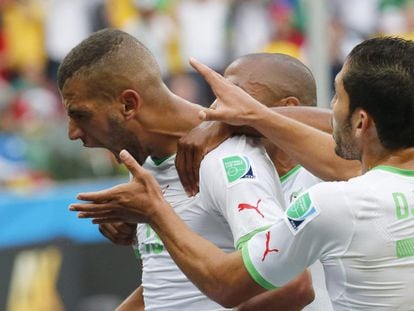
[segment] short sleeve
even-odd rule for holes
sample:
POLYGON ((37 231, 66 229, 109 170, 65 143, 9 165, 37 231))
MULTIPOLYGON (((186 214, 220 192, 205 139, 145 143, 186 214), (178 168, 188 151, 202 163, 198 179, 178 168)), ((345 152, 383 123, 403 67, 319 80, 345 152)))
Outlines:
POLYGON ((283 219, 277 220, 272 227, 254 236, 243 247, 242 252, 244 264, 252 277, 257 283, 267 289, 283 286, 306 269, 318 259, 331 258, 340 256, 348 246, 352 235, 354 224, 354 216, 338 183, 323 183, 313 187, 295 200, 285 212, 283 219))
POLYGON ((257 233, 270 227, 270 225, 283 216, 282 203, 277 199, 281 197, 278 193, 280 186, 273 164, 261 148, 245 148, 246 152, 234 153, 217 156, 211 156, 203 161, 200 170, 200 191, 204 206, 209 206, 213 210, 222 215, 228 223, 234 238, 235 247, 238 248, 252 236, 257 233))

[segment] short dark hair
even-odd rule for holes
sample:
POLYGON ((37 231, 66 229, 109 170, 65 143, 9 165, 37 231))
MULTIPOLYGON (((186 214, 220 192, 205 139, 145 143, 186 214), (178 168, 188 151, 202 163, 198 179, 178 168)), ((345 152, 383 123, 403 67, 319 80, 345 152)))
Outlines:
POLYGON ((380 142, 386 149, 395 150, 414 146, 414 127, 412 123, 414 119, 414 41, 393 37, 380 37, 367 40, 356 46, 346 59, 343 80, 343 84, 350 101, 350 116, 358 108, 362 108, 370 114, 374 120, 380 142))
POLYGON ((107 28, 94 33, 84 40, 70 51, 64 59, 58 69, 58 86, 61 92, 67 80, 78 74, 84 77, 94 77, 89 80, 89 90, 91 94, 114 91, 122 81, 133 81, 136 85, 143 81, 149 82, 161 80, 159 68, 152 54, 139 40, 125 32, 115 29, 107 28))

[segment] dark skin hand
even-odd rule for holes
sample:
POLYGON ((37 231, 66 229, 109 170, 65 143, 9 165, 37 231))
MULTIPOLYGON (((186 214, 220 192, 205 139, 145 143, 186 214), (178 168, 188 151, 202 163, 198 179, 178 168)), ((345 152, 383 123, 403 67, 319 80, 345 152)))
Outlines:
MULTIPOLYGON (((98 224, 118 222, 149 222, 151 226, 163 241, 173 259, 194 284, 209 297, 226 307, 235 307, 239 305, 242 310, 252 310, 253 306, 260 304, 262 300, 257 298, 240 305, 243 301, 266 291, 263 287, 256 283, 245 268, 240 252, 226 253, 210 242, 202 238, 190 230, 183 221, 177 216, 172 208, 164 199, 161 190, 154 177, 139 165, 132 156, 125 151, 121 151, 120 158, 134 177, 129 183, 96 192, 79 194, 77 199, 87 201, 83 203, 75 203, 70 206, 70 211, 78 211, 78 218, 92 218, 94 223, 98 224)), ((304 274, 292 283, 297 289, 296 294, 301 293, 298 299, 282 301, 287 303, 283 310, 298 310, 313 300, 313 292, 308 274, 304 274), (299 282, 301 291, 294 282, 299 282)), ((271 294, 265 293, 263 303, 268 306, 268 301, 273 301, 271 294)), ((282 293, 283 297, 288 297, 282 293)))
POLYGON ((223 123, 219 124, 216 122, 204 122, 194 128, 186 135, 179 140, 177 147, 177 153, 175 163, 179 176, 187 195, 192 196, 196 195, 199 191, 199 170, 201 162, 205 155, 222 143, 226 139, 232 136, 232 133, 229 125, 223 123))
POLYGON ((136 232, 137 225, 129 223, 118 222, 116 223, 108 223, 99 225, 99 230, 101 233, 103 235, 115 244, 128 246, 133 245, 136 241, 136 236, 137 230, 136 232))
MULTIPOLYGON (((246 135, 258 137, 263 137, 261 134, 252 128, 245 126, 234 126, 221 122, 207 121, 194 128, 187 134, 180 138, 177 146, 176 167, 182 184, 186 192, 189 196, 193 196, 199 192, 199 170, 201 162, 206 154, 213 150, 225 140, 233 135, 246 135)), ((312 107, 275 107, 271 108, 284 115, 328 133, 332 131, 329 121, 331 114, 329 110, 312 107)))

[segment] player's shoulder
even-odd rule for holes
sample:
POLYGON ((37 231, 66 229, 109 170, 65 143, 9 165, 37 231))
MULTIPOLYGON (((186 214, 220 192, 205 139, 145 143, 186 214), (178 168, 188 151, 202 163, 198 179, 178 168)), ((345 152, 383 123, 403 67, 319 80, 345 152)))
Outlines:
POLYGON ((306 191, 311 201, 320 206, 329 206, 333 205, 337 206, 349 204, 350 201, 357 200, 360 196, 364 197, 368 193, 369 193, 375 181, 371 176, 366 174, 352 178, 347 181, 341 181, 321 182, 311 187, 306 191))
POLYGON ((205 156, 200 166, 200 184, 207 182, 211 185, 212 181, 219 179, 229 186, 235 185, 241 182, 256 182, 259 180, 277 179, 276 173, 272 163, 267 155, 265 150, 258 139, 244 136, 236 136, 228 139, 215 149, 205 156))
POLYGON ((223 142, 216 148, 206 155, 204 159, 215 158, 226 156, 237 153, 247 154, 262 153, 265 151, 260 141, 260 139, 243 135, 237 135, 227 139, 223 142))
POLYGON ((200 174, 206 173, 207 174, 216 174, 217 170, 223 168, 225 172, 231 175, 236 171, 240 173, 245 172, 249 172, 256 167, 265 167, 269 166, 271 162, 266 153, 266 152, 259 139, 253 138, 242 135, 232 137, 226 140, 216 148, 205 156, 201 163, 200 170, 200 174))

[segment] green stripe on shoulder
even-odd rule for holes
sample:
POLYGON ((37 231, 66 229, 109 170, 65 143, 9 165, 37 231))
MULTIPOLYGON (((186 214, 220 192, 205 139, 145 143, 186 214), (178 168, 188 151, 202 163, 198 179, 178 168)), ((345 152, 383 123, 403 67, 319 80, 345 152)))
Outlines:
POLYGON ((401 175, 406 176, 414 177, 414 170, 403 169, 391 166, 384 165, 380 165, 370 169, 373 170, 384 170, 393 173, 401 175))
POLYGON ((263 231, 268 229, 271 225, 269 225, 257 229, 241 237, 237 242, 235 246, 237 250, 240 250, 247 241, 248 241, 255 235, 259 232, 263 231))
POLYGON ((280 181, 281 183, 285 182, 288 178, 299 170, 302 166, 298 164, 284 175, 280 177, 280 181))
POLYGON ((256 269, 251 261, 248 250, 248 247, 246 243, 242 249, 242 257, 244 264, 250 275, 254 280, 257 283, 264 288, 268 290, 271 290, 279 288, 273 285, 262 277, 256 269))

